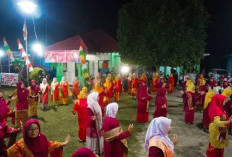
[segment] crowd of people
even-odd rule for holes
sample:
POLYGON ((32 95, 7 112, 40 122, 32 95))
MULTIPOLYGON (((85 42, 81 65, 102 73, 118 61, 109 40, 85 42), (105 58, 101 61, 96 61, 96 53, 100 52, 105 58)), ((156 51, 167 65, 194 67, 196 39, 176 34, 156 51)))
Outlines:
MULTIPOLYGON (((74 79, 72 91, 68 82, 64 76, 59 84, 55 77, 50 86, 45 78, 41 82, 38 86, 35 80, 31 80, 31 85, 26 89, 24 82, 18 82, 17 88, 12 95, 8 95, 9 99, 8 101, 3 98, 2 90, 0 93, 0 155, 4 156, 10 156, 41 157, 50 155, 56 157, 62 156, 62 148, 68 144, 71 137, 68 135, 63 143, 48 141, 45 135, 41 133, 39 121, 32 119, 28 120, 29 116, 33 118, 37 118, 37 104, 41 103, 41 110, 47 110, 49 106, 67 105, 69 97, 73 96, 73 107, 72 112, 74 116, 77 112, 77 118, 79 127, 78 134, 79 142, 86 142, 86 147, 80 148, 72 155, 74 157, 86 154, 86 156, 104 155, 104 157, 120 157, 127 156, 128 152, 128 147, 126 138, 130 136, 133 129, 133 124, 129 125, 127 130, 123 131, 116 117, 119 107, 120 96, 122 92, 127 93, 133 99, 137 99, 137 116, 136 121, 140 123, 145 123, 149 121, 149 106, 151 99, 151 95, 155 95, 155 110, 145 138, 145 148, 149 153, 149 157, 161 157, 165 156, 170 157, 174 155, 174 145, 178 143, 177 135, 174 135, 172 141, 168 136, 171 130, 171 119, 167 118, 168 110, 168 103, 166 97, 167 93, 172 94, 175 85, 177 81, 172 73, 167 78, 161 74, 155 73, 150 84, 145 73, 139 77, 134 73, 122 79, 119 74, 113 78, 110 74, 104 79, 101 72, 91 82, 94 88, 81 87, 77 78, 74 79), (16 123, 17 129, 7 127, 6 119, 12 118, 12 124, 16 123), (22 128, 23 132, 23 138, 16 142, 16 137, 22 128), (10 111, 9 104, 14 100, 16 101, 15 108, 10 111), (3 138, 10 137, 10 141, 7 146, 3 138)), ((212 77, 206 80, 203 74, 193 80, 186 74, 183 80, 180 84, 182 87, 183 108, 186 124, 194 124, 194 114, 196 110, 203 111, 203 116, 202 121, 205 131, 209 133, 210 141, 207 152, 207 157, 219 157, 223 156, 223 148, 228 145, 228 129, 232 121, 231 112, 231 106, 232 85, 227 80, 226 76, 223 76, 223 82, 216 80, 212 77)))

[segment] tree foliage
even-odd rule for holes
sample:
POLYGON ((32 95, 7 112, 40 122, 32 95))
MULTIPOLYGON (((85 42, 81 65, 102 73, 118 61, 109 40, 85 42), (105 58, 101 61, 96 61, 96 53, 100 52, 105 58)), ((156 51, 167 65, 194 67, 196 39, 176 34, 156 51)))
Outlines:
POLYGON ((42 82, 43 77, 45 76, 45 72, 42 68, 38 67, 36 67, 33 69, 34 70, 30 72, 30 80, 36 80, 38 84, 39 83, 42 82))
POLYGON ((205 51, 206 43, 205 41, 207 36, 206 29, 208 24, 209 16, 203 4, 203 0, 132 0, 132 2, 126 4, 123 8, 119 10, 119 25, 117 33, 117 37, 119 41, 119 46, 122 60, 128 63, 150 66, 164 65, 167 66, 191 65, 199 63, 202 58, 205 51))

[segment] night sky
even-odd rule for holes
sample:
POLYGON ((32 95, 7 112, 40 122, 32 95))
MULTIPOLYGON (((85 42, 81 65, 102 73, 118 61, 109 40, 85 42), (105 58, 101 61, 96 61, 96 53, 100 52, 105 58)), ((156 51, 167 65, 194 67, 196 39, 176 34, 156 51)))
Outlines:
MULTIPOLYGON (((117 28, 117 11, 130 0, 37 0, 41 13, 38 18, 35 18, 35 22, 38 38, 43 43, 48 45, 75 35, 85 33, 98 28, 102 28, 108 33, 115 37, 117 28)), ((232 0, 205 0, 206 6, 211 16, 211 19, 208 30, 208 35, 206 52, 211 53, 211 57, 206 58, 206 62, 213 61, 216 56, 232 53, 232 0)), ((0 17, 1 21, 0 26, 0 37, 6 37, 11 49, 17 49, 17 45, 16 41, 19 36, 22 41, 22 31, 24 15, 19 10, 16 4, 18 0, 0 0, 0 17)), ((33 31, 32 21, 30 17, 27 17, 27 24, 29 35, 29 41, 35 41, 35 37, 33 31)), ((2 47, 2 42, 0 42, 0 47, 2 47)))

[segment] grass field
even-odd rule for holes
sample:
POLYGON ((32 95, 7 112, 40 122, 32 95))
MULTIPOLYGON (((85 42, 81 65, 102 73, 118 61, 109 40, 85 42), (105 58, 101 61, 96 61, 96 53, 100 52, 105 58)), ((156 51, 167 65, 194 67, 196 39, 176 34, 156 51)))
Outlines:
MULTIPOLYGON (((72 115, 71 111, 73 106, 71 98, 67 106, 50 107, 50 110, 46 111, 41 111, 38 104, 38 118, 40 122, 41 126, 41 131, 46 135, 49 140, 59 141, 63 142, 65 138, 68 134, 72 137, 69 145, 64 148, 64 157, 70 157, 73 152, 80 147, 85 146, 85 143, 80 143, 78 140, 78 130, 77 117, 72 115)), ((134 124, 134 129, 132 133, 132 136, 127 139, 128 141, 129 153, 129 157, 134 157, 141 156, 140 153, 142 149, 141 141, 143 144, 144 137, 138 138, 141 132, 145 130, 146 124, 137 123, 136 120, 137 104, 137 100, 131 98, 125 93, 121 95, 121 99, 119 103, 119 111, 117 117, 122 128, 125 130, 127 129, 129 124, 132 123, 134 124)), ((2 87, 4 94, 10 94, 15 88, 2 87)), ((13 101, 11 104, 11 109, 14 107, 15 103, 13 101)), ((17 139, 19 139, 23 136, 20 133, 17 139)), ((12 126, 9 121, 8 122, 9 126, 12 126)))

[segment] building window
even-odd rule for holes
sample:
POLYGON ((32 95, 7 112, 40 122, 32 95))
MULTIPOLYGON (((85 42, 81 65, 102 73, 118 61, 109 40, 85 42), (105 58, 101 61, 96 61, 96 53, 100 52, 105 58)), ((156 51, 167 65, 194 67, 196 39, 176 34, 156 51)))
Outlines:
POLYGON ((63 72, 67 72, 67 63, 63 63, 63 72))

